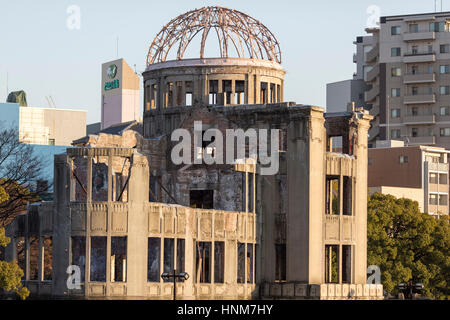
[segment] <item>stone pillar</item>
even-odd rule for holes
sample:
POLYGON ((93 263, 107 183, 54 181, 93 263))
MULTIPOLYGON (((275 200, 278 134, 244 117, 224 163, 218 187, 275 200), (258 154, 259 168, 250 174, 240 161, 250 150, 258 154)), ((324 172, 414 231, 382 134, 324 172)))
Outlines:
POLYGON ((128 230, 127 253, 127 295, 133 297, 141 297, 146 296, 147 272, 147 257, 148 235, 148 207, 149 185, 149 168, 147 158, 141 154, 134 153, 130 170, 130 175, 128 188, 129 192, 128 211, 128 230))
POLYGON ((68 290, 66 282, 68 277, 66 273, 67 268, 70 264, 70 246, 71 224, 70 202, 71 173, 72 161, 67 155, 56 155, 54 159, 54 188, 53 223, 52 246, 53 244, 53 266, 59 266, 53 269, 53 294, 57 296, 62 296, 66 295, 68 290))
POLYGON ((367 277, 366 270, 367 272, 367 201, 368 161, 368 149, 367 145, 368 141, 368 131, 370 127, 370 121, 374 118, 366 111, 363 113, 356 113, 353 117, 356 124, 356 139, 354 139, 354 155, 356 156, 355 183, 354 191, 355 193, 355 210, 354 212, 356 228, 356 240, 354 262, 355 260, 355 280, 356 284, 365 284, 367 277))
POLYGON ((287 231, 287 246, 286 250, 287 260, 287 281, 297 281, 312 284, 321 284, 323 279, 324 253, 322 234, 324 210, 324 202, 325 188, 324 183, 326 134, 324 124, 323 109, 315 107, 304 107, 305 115, 295 115, 288 128, 287 180, 288 188, 287 231))

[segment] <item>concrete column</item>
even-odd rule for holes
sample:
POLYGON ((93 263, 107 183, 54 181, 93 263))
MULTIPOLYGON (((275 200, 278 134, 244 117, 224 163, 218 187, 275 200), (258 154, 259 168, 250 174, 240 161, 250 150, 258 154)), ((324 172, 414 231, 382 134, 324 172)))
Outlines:
POLYGON ((70 203, 71 172, 72 164, 72 160, 65 155, 56 155, 54 162, 54 191, 53 222, 53 232, 52 237, 53 249, 53 265, 59 268, 53 268, 53 275, 52 279, 53 285, 53 294, 57 296, 64 296, 67 292, 67 277, 66 270, 70 263, 70 246, 71 222, 70 207, 66 204, 70 203))
POLYGON ((191 225, 191 221, 195 223, 195 219, 190 218, 195 214, 194 211, 195 210, 187 209, 186 214, 186 223, 185 246, 185 270, 190 276, 188 280, 184 284, 185 289, 184 292, 184 299, 194 299, 194 292, 193 288, 196 271, 194 253, 195 247, 194 249, 193 230, 193 226, 195 229, 195 226, 191 225))
POLYGON ((127 295, 133 297, 141 297, 146 295, 145 291, 147 282, 147 257, 148 235, 148 209, 149 179, 149 169, 147 157, 134 153, 130 170, 128 211, 134 213, 128 215, 127 264, 127 295))
POLYGON ((307 117, 299 118, 291 122, 288 128, 287 180, 288 196, 287 219, 287 246, 286 250, 287 256, 287 281, 297 281, 312 284, 321 284, 323 277, 323 270, 324 261, 323 257, 324 245, 322 234, 323 224, 323 218, 325 211, 324 199, 325 191, 324 181, 325 171, 325 148, 326 134, 324 126, 323 108, 309 107, 307 117))
POLYGON ((261 89, 261 77, 258 75, 255 76, 254 90, 255 94, 254 101, 255 104, 261 104, 262 98, 260 95, 261 89))
POLYGON ((86 221, 86 257, 85 262, 86 260, 85 267, 85 295, 89 297, 89 287, 90 279, 91 247, 91 218, 92 196, 92 160, 93 158, 90 154, 87 158, 87 198, 86 221))
POLYGON ((354 143, 354 155, 356 156, 355 189, 355 214, 356 234, 355 257, 355 282, 358 284, 362 284, 366 283, 367 276, 366 272, 367 268, 367 190, 368 173, 367 168, 368 151, 367 147, 368 139, 368 132, 370 125, 370 121, 374 118, 366 113, 357 120, 357 134, 354 143))

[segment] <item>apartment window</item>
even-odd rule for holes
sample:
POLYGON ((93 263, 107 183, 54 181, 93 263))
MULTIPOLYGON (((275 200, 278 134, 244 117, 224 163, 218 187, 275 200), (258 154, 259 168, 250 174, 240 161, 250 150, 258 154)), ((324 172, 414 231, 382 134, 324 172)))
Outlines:
POLYGON ((412 46, 412 53, 413 55, 417 55, 418 53, 418 46, 412 46))
POLYGON ((450 66, 448 65, 441 65, 440 68, 440 74, 446 74, 450 73, 450 66))
POLYGON ((446 174, 439 174, 439 184, 443 185, 447 185, 448 183, 448 175, 446 174))
POLYGON ((449 95, 450 93, 450 86, 440 86, 440 94, 443 95, 449 95))
POLYGON ((401 27, 399 26, 392 26, 391 29, 391 35, 400 35, 401 31, 401 27))
POLYGON ((48 145, 53 145, 54 147, 55 143, 55 139, 48 139, 48 145))
POLYGON ((448 53, 450 52, 450 45, 448 44, 443 44, 445 45, 440 45, 440 52, 441 54, 448 53))
POLYGON ((400 93, 400 88, 392 88, 391 93, 392 97, 399 97, 401 92, 400 93))
POLYGON ((444 21, 440 21, 442 22, 431 22, 429 25, 429 31, 432 32, 445 32, 446 30, 446 25, 444 21))
POLYGON ((410 24, 409 27, 409 32, 412 33, 417 33, 419 32, 419 28, 418 24, 410 24))
POLYGON ((412 128, 411 133, 412 137, 418 137, 418 130, 419 132, 418 128, 412 128))
POLYGON ((438 203, 438 195, 436 194, 430 194, 429 197, 429 204, 432 205, 437 205, 438 203))
POLYGON ((441 107, 440 110, 440 115, 442 116, 446 116, 450 115, 450 107, 441 107))
POLYGON ((432 74, 433 72, 433 67, 431 64, 428 68, 428 74, 432 74))
POLYGON ((369 167, 371 165, 373 165, 373 159, 372 158, 368 158, 368 163, 369 167))
POLYGON ((394 57, 401 56, 401 48, 397 47, 393 48, 391 48, 391 56, 394 57))
POLYGON ((391 117, 394 118, 400 118, 400 109, 392 109, 391 112, 391 117))
POLYGON ((450 135, 450 128, 441 128, 440 131, 440 136, 443 137, 449 137, 450 135))
POLYGON ((391 138, 393 139, 400 138, 401 134, 401 133, 400 129, 395 129, 391 130, 391 138))
POLYGON ((429 178, 429 183, 432 184, 437 184, 438 182, 438 177, 436 173, 430 173, 429 178))
POLYGON ((401 75, 401 68, 392 68, 391 71, 392 77, 400 77, 401 75))
POLYGON ((433 46, 432 45, 428 45, 428 53, 433 53, 433 46))
POLYGON ((416 95, 418 95, 418 87, 412 87, 411 91, 413 96, 416 95))
POLYGON ((415 75, 416 74, 418 73, 418 67, 416 66, 412 66, 411 69, 411 74, 415 75))
POLYGON ((409 159, 408 160, 408 156, 400 156, 399 159, 399 163, 402 164, 408 163, 409 159))
POLYGON ((411 110, 411 115, 413 116, 417 116, 418 114, 418 108, 416 107, 412 107, 411 110))
POLYGON ((439 205, 443 206, 446 205, 444 206, 448 205, 448 195, 439 195, 439 205))

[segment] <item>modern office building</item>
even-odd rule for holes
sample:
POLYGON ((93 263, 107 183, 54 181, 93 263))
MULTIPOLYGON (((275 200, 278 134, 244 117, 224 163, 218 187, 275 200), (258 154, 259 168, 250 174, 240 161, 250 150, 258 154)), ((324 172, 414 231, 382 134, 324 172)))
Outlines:
POLYGON ((438 12, 434 13, 380 17, 380 28, 367 30, 372 36, 372 45, 365 54, 364 63, 370 67, 365 69, 365 80, 370 87, 365 93, 366 107, 371 105, 371 114, 375 117, 369 135, 369 145, 374 144, 376 140, 403 140, 408 145, 426 145, 450 148, 450 16, 450 12, 438 12))
POLYGON ((19 142, 31 145, 35 153, 41 157, 44 168, 42 168, 43 180, 53 181, 53 161, 54 155, 65 152, 67 146, 71 146, 72 141, 86 135, 86 111, 50 108, 23 107, 16 103, 0 103, 0 124, 2 128, 14 128, 18 131, 19 137, 19 142))
POLYGON ((140 81, 139 77, 126 62, 123 58, 102 64, 102 80, 101 99, 102 103, 101 110, 101 130, 113 125, 140 119, 140 81))
POLYGON ((17 258, 25 272, 24 284, 35 294, 67 298, 123 299, 128 298, 173 299, 174 284, 162 278, 161 273, 186 272, 191 276, 185 281, 175 283, 178 299, 383 299, 383 286, 367 284, 367 136, 371 116, 363 110, 326 114, 323 108, 283 102, 284 80, 280 46, 273 34, 259 21, 241 12, 220 7, 208 7, 191 11, 174 19, 159 32, 151 45, 143 78, 145 91, 143 131, 138 123, 114 127, 77 141, 66 153, 55 157, 55 201, 33 207, 28 214, 18 217, 8 228, 7 233, 13 240, 6 250, 8 259, 17 258), (260 134, 259 149, 270 146, 270 160, 260 152, 257 161, 246 150, 245 143, 231 146, 220 141, 234 130, 233 143, 253 131, 260 134), (205 58, 205 41, 211 28, 229 37, 217 38, 221 57, 205 58), (171 139, 176 130, 186 137, 182 164, 173 158, 178 144, 171 139), (183 59, 186 49, 198 49, 199 57, 192 59, 183 59), (342 137, 341 152, 332 152, 332 139, 342 137), (204 39, 199 48, 189 41, 196 35, 204 39), (230 57, 235 48, 239 56, 230 57), (73 273, 69 280, 68 270, 73 273))
POLYGON ((446 215, 449 213, 449 151, 442 148, 426 146, 412 146, 404 147, 402 141, 396 141, 395 144, 387 145, 378 140, 376 148, 369 149, 368 169, 369 173, 368 185, 370 193, 379 192, 386 194, 390 194, 399 198, 408 198, 418 202, 420 210, 435 216, 446 215))
POLYGON ((327 112, 341 112, 352 111, 352 108, 362 108, 366 107, 364 93, 368 87, 365 81, 365 77, 367 66, 365 63, 365 54, 371 47, 372 37, 358 37, 354 43, 356 46, 356 52, 353 56, 353 61, 356 65, 356 70, 353 75, 352 79, 335 82, 327 84, 326 91, 326 102, 327 112))

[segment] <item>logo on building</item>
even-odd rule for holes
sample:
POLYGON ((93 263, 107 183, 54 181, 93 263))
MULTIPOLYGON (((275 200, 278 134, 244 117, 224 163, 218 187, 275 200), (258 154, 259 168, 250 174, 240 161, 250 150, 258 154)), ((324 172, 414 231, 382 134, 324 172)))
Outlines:
POLYGON ((117 66, 114 64, 113 64, 109 66, 106 72, 108 77, 111 79, 114 79, 116 77, 117 73, 117 66))
MULTIPOLYGON (((112 64, 107 68, 106 73, 108 78, 113 79, 116 77, 117 73, 117 66, 114 64, 112 64)), ((108 82, 105 83, 104 90, 107 91, 120 88, 119 87, 119 80, 118 79, 108 82)))

